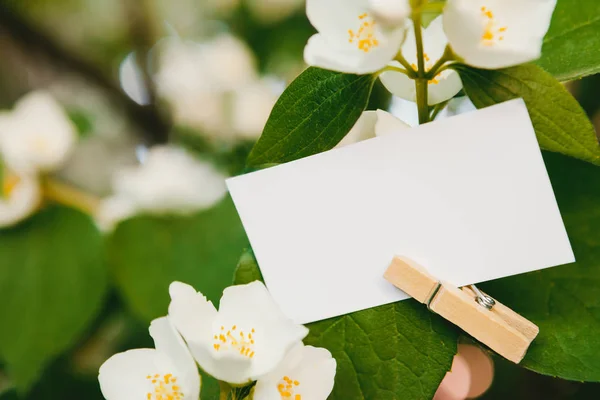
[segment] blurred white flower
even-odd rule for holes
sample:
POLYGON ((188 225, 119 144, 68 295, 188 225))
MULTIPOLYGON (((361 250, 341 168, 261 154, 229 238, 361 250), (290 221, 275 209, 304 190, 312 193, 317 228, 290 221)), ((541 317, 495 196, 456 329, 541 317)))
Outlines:
POLYGON ((158 95, 169 104, 175 120, 179 124, 200 130, 204 133, 212 136, 217 135, 226 129, 227 120, 223 104, 222 95, 214 83, 205 64, 205 53, 201 44, 190 42, 185 42, 178 39, 170 39, 161 43, 158 49, 160 53, 159 69, 154 78, 158 95))
POLYGON ((28 94, 17 103, 13 111, 0 114, 0 152, 6 164, 13 169, 30 173, 55 171, 62 166, 69 156, 75 144, 77 136, 76 129, 64 111, 51 95, 43 91, 36 91, 28 94))
POLYGON ((254 391, 254 400, 288 399, 293 400, 326 400, 333 388, 336 371, 336 362, 329 351, 323 348, 317 348, 310 346, 305 346, 300 343, 293 348, 277 368, 266 376, 257 381, 254 391))
POLYGON ((131 400, 135 399, 162 400, 183 400, 199 398, 201 382, 197 367, 184 342, 170 323, 166 316, 152 321, 149 330, 155 344, 156 349, 136 349, 117 354, 108 359, 100 368, 98 378, 102 393, 107 400, 131 400))
POLYGON ((341 147, 379 136, 383 136, 392 133, 409 128, 410 126, 386 111, 380 110, 374 111, 364 111, 348 134, 344 138, 336 147, 341 147))
POLYGON ((369 11, 369 0, 307 0, 307 15, 312 25, 319 31, 309 39, 304 51, 304 58, 307 64, 331 70, 348 73, 363 74, 376 72, 387 65, 396 55, 400 48, 405 36, 405 27, 403 23, 392 28, 381 26, 369 11))
POLYGON ((409 0, 369 0, 369 7, 377 19, 383 23, 391 26, 405 23, 410 16, 411 10, 409 0))
POLYGON ((480 68, 497 69, 517 65, 540 58, 543 39, 549 27, 557 0, 448 0, 443 13, 444 29, 454 53, 463 59, 465 63, 480 68))
POLYGON ((272 299, 265 286, 260 282, 226 288, 220 301, 220 310, 216 310, 212 303, 190 286, 179 282, 173 282, 170 287, 171 302, 169 306, 169 316, 187 343, 194 357, 202 369, 215 378, 233 384, 243 384, 255 380, 272 371, 280 364, 290 349, 307 335, 308 329, 294 323, 284 315, 272 299))
MULTIPOLYGON (((429 70, 443 55, 447 44, 447 40, 443 30, 442 17, 440 16, 430 23, 428 27, 423 30, 423 43, 424 49, 425 69, 429 70)), ((458 74, 455 70, 446 69, 429 81, 428 86, 428 104, 433 105, 448 100, 458 93, 462 87, 462 83, 458 74)), ((390 71, 382 73, 380 78, 385 87, 395 95, 404 99, 412 101, 416 101, 415 81, 404 74, 399 72, 390 71)), ((402 53, 406 60, 416 69, 417 67, 417 54, 416 43, 413 29, 409 29, 406 40, 402 47, 402 53)), ((390 64, 401 68, 401 64, 397 61, 393 61, 390 64)))
POLYGON ((248 10, 254 19, 265 24, 269 24, 282 21, 289 17, 297 11, 301 9, 304 4, 305 0, 246 0, 245 4, 248 10))
POLYGON ((148 151, 143 164, 139 166, 124 168, 115 175, 113 183, 114 195, 104 200, 99 209, 96 218, 99 226, 109 230, 121 220, 142 212, 154 214, 185 214, 209 208, 222 199, 226 193, 225 176, 215 169, 211 164, 197 159, 181 148, 166 146, 155 146, 148 151))
POLYGON ((253 55, 249 48, 240 40, 230 35, 222 35, 209 42, 202 44, 182 41, 178 39, 169 39, 158 46, 161 51, 159 69, 154 78, 159 96, 167 101, 171 107, 175 121, 179 124, 194 128, 211 137, 228 138, 235 137, 236 131, 244 137, 257 136, 247 132, 255 130, 257 116, 245 113, 246 108, 238 110, 242 107, 237 100, 236 91, 241 91, 239 96, 249 95, 251 100, 260 96, 260 103, 254 110, 264 106, 266 94, 257 95, 257 88, 260 84, 253 55), (235 96, 234 101, 233 122, 228 107, 230 96, 235 96), (251 118, 248 122, 240 121, 240 114, 251 118), (249 128, 237 129, 247 124, 249 128))
POLYGON ((0 194, 0 228, 11 226, 21 221, 33 213, 39 206, 41 199, 41 189, 37 177, 29 174, 19 174, 4 167, 2 178, 2 190, 0 194))
POLYGON ((258 75, 256 71, 256 61, 254 55, 248 46, 238 38, 227 34, 223 34, 206 43, 203 47, 203 61, 209 81, 219 89, 227 91, 236 89, 257 79, 258 75))
POLYGON ((234 92, 232 102, 232 127, 236 136, 248 139, 257 139, 261 134, 274 105, 283 89, 275 81, 268 79, 261 79, 242 87, 234 92))

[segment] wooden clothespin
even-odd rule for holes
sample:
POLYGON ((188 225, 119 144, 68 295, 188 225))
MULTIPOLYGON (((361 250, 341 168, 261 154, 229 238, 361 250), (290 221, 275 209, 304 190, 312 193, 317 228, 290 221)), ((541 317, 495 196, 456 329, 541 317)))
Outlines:
POLYGON ((410 259, 403 257, 395 257, 384 275, 385 279, 421 303, 426 304, 429 309, 456 325, 475 338, 509 360, 518 363, 522 360, 530 344, 535 338, 539 332, 539 328, 530 321, 478 290, 474 285, 460 289, 446 283, 442 283, 432 276, 422 267, 410 259))

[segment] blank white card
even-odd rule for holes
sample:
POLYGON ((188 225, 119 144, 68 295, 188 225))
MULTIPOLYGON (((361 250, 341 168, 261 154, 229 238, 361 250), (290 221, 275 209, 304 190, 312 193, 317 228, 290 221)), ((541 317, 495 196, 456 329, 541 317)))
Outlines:
POLYGON ((543 161, 526 107, 521 99, 369 140, 228 180, 227 184, 247 233, 268 288, 284 313, 299 323, 307 323, 405 299, 407 295, 395 288, 382 277, 394 255, 404 255, 417 261, 436 277, 459 286, 490 280, 572 262, 574 257, 543 161))

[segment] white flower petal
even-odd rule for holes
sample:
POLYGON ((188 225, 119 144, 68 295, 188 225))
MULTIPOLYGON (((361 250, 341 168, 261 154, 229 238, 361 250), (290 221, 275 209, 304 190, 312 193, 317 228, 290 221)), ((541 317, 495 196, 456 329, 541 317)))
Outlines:
POLYGON ((348 29, 353 29, 358 17, 368 11, 369 5, 367 0, 306 0, 306 11, 308 19, 317 31, 340 43, 348 40, 348 29))
POLYGON ((411 127, 402 121, 386 111, 380 110, 363 112, 361 116, 347 135, 336 147, 341 147, 379 136, 381 136, 411 127))
POLYGON ((361 115, 355 124, 349 132, 336 147, 342 147, 375 137, 375 126, 377 122, 378 117, 376 111, 364 111, 361 115))
POLYGON ((157 352, 168 357, 168 363, 172 365, 173 371, 167 372, 173 374, 178 380, 178 385, 186 398, 198 399, 200 390, 200 376, 196 364, 185 343, 167 317, 162 317, 152 321, 149 330, 150 334, 154 341, 157 352))
POLYGON ((183 341, 165 317, 154 320, 151 324, 150 331, 156 345, 157 349, 136 349, 117 354, 108 359, 100 368, 98 377, 102 393, 107 400, 157 399, 157 394, 176 396, 179 392, 186 399, 198 399, 200 392, 200 377, 196 366, 183 341))
POLYGON ((375 14, 376 18, 388 25, 400 25, 406 23, 410 15, 411 11, 409 0, 369 0, 369 6, 371 11, 375 14))
POLYGON ((382 68, 395 57, 404 39, 405 31, 403 26, 390 30, 381 28, 368 12, 367 0, 307 0, 307 14, 311 22, 317 29, 319 33, 310 38, 304 52, 305 60, 309 65, 347 73, 364 74, 375 72, 382 68))
POLYGON ((172 282, 169 288, 169 292, 171 300, 169 307, 169 316, 177 329, 187 341, 203 342, 212 344, 211 337, 213 323, 217 315, 217 311, 213 304, 191 286, 181 282, 172 282))
POLYGON ((249 372, 252 380, 267 373, 280 363, 290 348, 308 334, 308 329, 301 325, 297 325, 283 314, 270 295, 263 283, 257 281, 248 284, 229 287, 225 289, 220 304, 218 319, 221 325, 228 326, 235 324, 246 329, 246 333, 253 329, 256 340, 254 347, 255 355, 252 359, 252 364, 249 372))
MULTIPOLYGON (((425 62, 425 70, 430 69, 443 55, 447 42, 443 29, 442 22, 442 17, 440 16, 430 23, 428 27, 423 30, 423 39, 425 62)), ((428 83, 428 105, 435 105, 451 98, 459 92, 462 87, 462 83, 458 74, 452 70, 444 70, 428 83)), ((412 101, 416 101, 416 96, 415 81, 402 73, 390 71, 381 74, 380 78, 385 87, 395 95, 401 98, 412 101)), ((416 69, 417 65, 417 52, 413 29, 409 29, 406 40, 402 47, 402 53, 406 60, 416 69)), ((400 62, 394 61, 389 64, 401 68, 400 62)))
POLYGON ((136 55, 133 51, 127 55, 120 64, 119 71, 119 78, 122 89, 132 100, 141 105, 148 105, 150 102, 150 96, 145 82, 143 73, 137 64, 136 55))
POLYGON ((541 53, 543 38, 549 27, 553 12, 556 5, 556 0, 448 0, 443 13, 444 29, 453 50, 467 64, 480 68, 497 69, 516 65, 537 59, 541 53))
POLYGON ((52 171, 61 167, 70 155, 76 141, 77 135, 75 127, 61 107, 48 92, 36 91, 28 94, 19 101, 11 113, 4 114, 0 126, 0 151, 6 164, 13 169, 33 173, 40 171, 52 171))
POLYGON ((308 65, 351 74, 364 74, 373 73, 386 66, 389 61, 396 55, 404 34, 403 33, 399 36, 393 37, 398 41, 398 46, 388 46, 380 50, 372 51, 366 54, 364 52, 337 46, 328 42, 324 36, 320 34, 313 35, 309 40, 304 51, 304 57, 305 61, 308 65))
POLYGON ((18 174, 7 169, 4 172, 4 182, 0 182, 3 187, 4 197, 0 197, 0 228, 11 226, 23 220, 33 213, 38 207, 41 201, 41 189, 37 178, 29 174, 18 174))
POLYGON ((401 120, 390 113, 382 110, 376 110, 377 117, 377 121, 375 125, 374 129, 376 136, 383 136, 397 132, 403 130, 408 129, 411 127, 401 120))
POLYGON ((158 371, 159 367, 157 364, 157 352, 153 349, 136 349, 116 354, 109 359, 100 367, 98 379, 103 396, 108 400, 122 400, 143 399, 146 394, 153 391, 153 385, 148 381, 147 376, 154 376, 158 371))
POLYGON ((328 350, 300 344, 292 349, 281 364, 272 372, 256 382, 254 400, 273 400, 288 397, 293 399, 297 394, 304 400, 326 400, 333 389, 337 363, 328 350))

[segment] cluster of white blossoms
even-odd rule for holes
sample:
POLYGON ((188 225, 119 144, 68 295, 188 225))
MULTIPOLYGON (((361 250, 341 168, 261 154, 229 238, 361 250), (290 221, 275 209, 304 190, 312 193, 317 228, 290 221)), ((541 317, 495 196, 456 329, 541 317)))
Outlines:
POLYGON ((197 158, 181 147, 165 146, 153 146, 141 159, 141 165, 125 168, 117 172, 113 179, 113 195, 103 200, 96 214, 96 220, 101 229, 105 231, 110 231, 121 221, 140 213, 153 214, 188 214, 212 207, 226 195, 225 176, 210 163, 197 158))
POLYGON ((0 180, 0 228, 14 225, 31 215, 39 206, 42 200, 40 177, 60 169, 71 154, 77 139, 77 133, 75 127, 65 112, 49 93, 41 90, 26 95, 16 104, 13 110, 0 113, 0 162, 2 169, 0 180))
MULTIPOLYGON (((425 28, 419 28, 420 43, 423 47, 423 65, 425 72, 437 73, 428 82, 428 105, 441 103, 455 96, 463 87, 457 72, 443 67, 446 61, 457 61, 478 68, 495 69, 513 66, 537 59, 541 54, 542 41, 549 27, 556 0, 447 0, 442 13, 425 28)), ((410 101, 415 101, 415 82, 411 73, 416 71, 419 63, 416 37, 411 14, 424 10, 412 10, 408 0, 307 0, 307 14, 310 21, 319 32, 309 39, 304 55, 305 61, 310 65, 341 72, 358 74, 379 73, 383 85, 395 95, 410 101)))
POLYGON ((251 395, 253 400, 325 400, 333 389, 337 363, 328 350, 304 345, 302 341, 308 332, 307 328, 294 323, 285 316, 274 302, 264 285, 259 282, 225 288, 219 310, 199 292, 189 285, 174 281, 169 288, 171 300, 167 316, 154 320, 150 326, 150 333, 154 340, 156 349, 137 349, 114 355, 100 367, 99 380, 103 395, 108 400, 127 400, 136 399, 159 400, 199 400, 201 382, 196 364, 205 372, 213 377, 234 387, 240 387, 256 382, 251 395))
POLYGON ((196 129, 209 137, 224 139, 236 138, 253 140, 260 136, 271 110, 284 87, 274 78, 260 76, 257 70, 256 61, 252 52, 243 42, 233 36, 226 34, 217 37, 206 43, 184 41, 178 38, 169 38, 160 43, 156 48, 160 53, 158 71, 154 78, 158 95, 168 103, 171 108, 176 123, 196 129))

